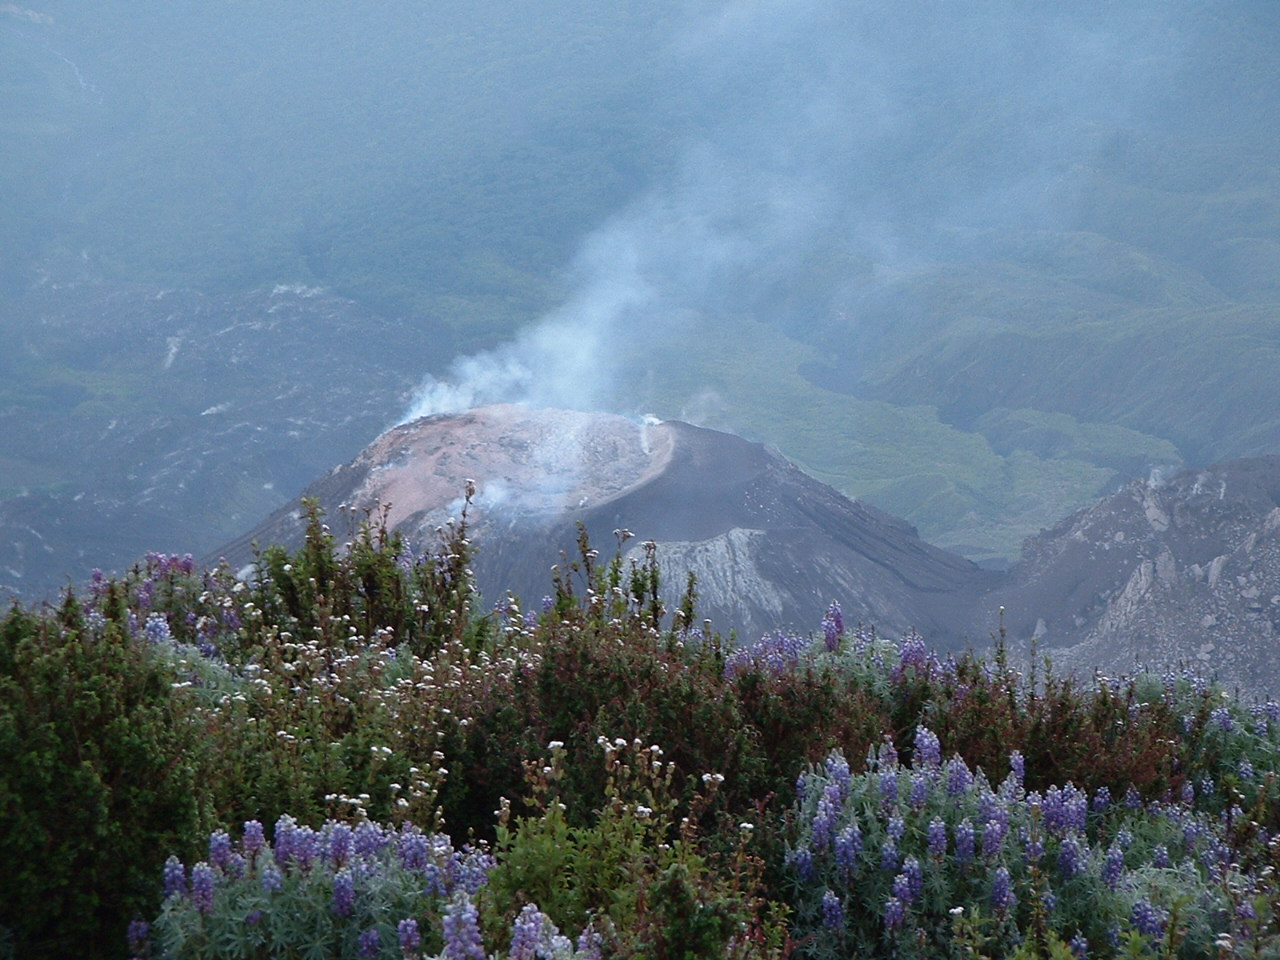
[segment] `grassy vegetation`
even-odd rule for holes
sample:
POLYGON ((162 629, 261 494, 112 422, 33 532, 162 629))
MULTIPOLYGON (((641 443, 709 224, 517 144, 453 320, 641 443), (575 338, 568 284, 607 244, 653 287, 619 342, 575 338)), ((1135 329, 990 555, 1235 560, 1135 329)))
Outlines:
POLYGON ((465 515, 428 555, 415 555, 374 517, 342 551, 313 510, 307 544, 295 554, 267 549, 248 580, 155 554, 121 580, 98 579, 45 613, 13 607, 0 624, 0 812, 11 829, 1 832, 0 938, 16 956, 467 957, 836 957, 1249 957, 1277 955, 1280 705, 1238 703, 1191 673, 1075 684, 1038 665, 1029 677, 1013 672, 1003 655, 938 660, 919 636, 896 641, 845 628, 835 604, 814 636, 772 635, 735 649, 698 629, 694 593, 671 615, 656 601, 656 567, 602 560, 586 542, 538 603, 508 598, 491 612, 473 608, 465 515))

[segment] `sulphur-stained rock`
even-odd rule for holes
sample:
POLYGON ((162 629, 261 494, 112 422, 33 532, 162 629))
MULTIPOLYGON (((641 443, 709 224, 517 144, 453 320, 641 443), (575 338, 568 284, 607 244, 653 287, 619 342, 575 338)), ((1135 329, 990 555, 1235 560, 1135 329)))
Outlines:
MULTIPOLYGON (((654 540, 673 610, 691 569, 698 578, 699 611, 721 628, 749 637, 774 628, 816 629, 829 602, 840 599, 847 621, 873 623, 886 632, 917 629, 941 643, 961 643, 974 599, 995 577, 966 560, 923 542, 908 524, 844 496, 800 471, 777 453, 737 437, 675 421, 640 423, 618 416, 498 405, 406 423, 385 433, 356 458, 313 484, 303 495, 319 500, 337 534, 341 517, 361 516, 386 504, 388 522, 419 547, 436 543, 438 527, 460 511, 466 481, 475 481, 470 515, 477 581, 489 602, 512 590, 528 606, 551 590, 553 566, 574 553, 579 522, 604 558, 617 548, 616 530, 630 530, 636 537, 622 545, 628 559, 639 559, 642 541, 654 540)), ((252 542, 298 545, 304 527, 296 506, 281 511, 222 551, 236 565, 250 561, 252 542)))

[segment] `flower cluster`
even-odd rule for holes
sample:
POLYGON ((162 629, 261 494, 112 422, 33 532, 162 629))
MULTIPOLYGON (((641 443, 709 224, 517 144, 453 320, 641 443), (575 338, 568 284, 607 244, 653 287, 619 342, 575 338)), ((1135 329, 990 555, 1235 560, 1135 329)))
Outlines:
MULTIPOLYGON (((1091 813, 1087 793, 1070 783, 1028 792, 1023 787, 1022 757, 1010 757, 1010 775, 997 786, 955 754, 943 762, 934 732, 922 725, 916 729, 911 765, 901 763, 891 743, 883 743, 869 755, 866 771, 849 777, 844 757, 836 753, 805 773, 791 818, 796 828, 787 860, 796 884, 796 936, 810 935, 836 952, 872 956, 886 943, 894 956, 928 955, 948 940, 957 907, 967 915, 991 917, 1011 946, 1026 927, 1031 910, 1040 911, 1061 941, 1100 947, 1126 931, 1158 941, 1179 898, 1190 895, 1223 911, 1219 882, 1225 854, 1218 838, 1227 823, 1180 803, 1095 806, 1091 813)), ((1206 930, 1183 930, 1185 936, 1209 942, 1206 930)))

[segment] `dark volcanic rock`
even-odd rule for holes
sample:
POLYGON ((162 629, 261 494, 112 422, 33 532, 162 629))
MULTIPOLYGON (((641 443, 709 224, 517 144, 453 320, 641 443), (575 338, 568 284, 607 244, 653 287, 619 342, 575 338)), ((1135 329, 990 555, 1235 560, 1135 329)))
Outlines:
POLYGON ((1086 675, 1098 669, 1111 675, 1130 671, 1140 662, 1158 669, 1183 662, 1257 694, 1280 691, 1280 665, 1273 654, 1280 639, 1280 456, 1230 461, 1160 481, 1138 481, 1026 542, 1021 560, 1010 572, 1010 581, 989 595, 983 606, 1005 605, 1012 635, 1022 637, 1037 636, 1056 664, 1086 675))
MULTIPOLYGON (((728 434, 672 421, 642 425, 616 416, 498 406, 418 420, 390 430, 351 462, 313 484, 303 495, 318 499, 330 518, 358 516, 387 504, 389 523, 418 545, 435 543, 437 527, 459 511, 466 480, 475 479, 477 491, 471 514, 477 579, 486 598, 495 599, 509 589, 528 603, 549 592, 552 566, 574 552, 579 522, 585 526, 593 545, 607 557, 621 528, 634 532, 627 556, 639 557, 643 540, 655 541, 672 607, 690 569, 697 574, 701 614, 748 637, 778 627, 816 628, 829 601, 841 599, 847 621, 873 623, 883 630, 918 629, 941 643, 964 641, 956 625, 966 622, 974 599, 993 577, 968 561, 923 542, 909 525, 846 497, 803 473, 775 452, 728 434)), ((236 565, 250 561, 253 541, 298 546, 303 532, 297 509, 282 509, 223 552, 236 565)))

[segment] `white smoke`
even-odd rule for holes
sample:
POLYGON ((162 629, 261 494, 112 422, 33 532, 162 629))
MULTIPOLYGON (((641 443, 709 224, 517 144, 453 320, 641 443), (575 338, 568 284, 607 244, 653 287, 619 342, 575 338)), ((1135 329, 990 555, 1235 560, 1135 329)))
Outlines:
MULTIPOLYGON (((667 51, 671 93, 705 118, 697 140, 680 144, 674 171, 587 238, 574 265, 576 294, 503 347, 455 360, 446 377, 424 381, 404 419, 505 402, 583 410, 618 409, 617 397, 643 382, 646 370, 632 368, 637 343, 670 339, 695 343, 707 316, 752 316, 793 281, 809 256, 863 258, 884 278, 919 262, 921 245, 941 236, 970 238, 994 227, 1028 228, 1058 218, 1072 201, 1058 187, 1065 173, 1087 163, 1118 104, 1141 86, 1137 65, 1146 34, 1119 14, 1074 22, 1032 4, 984 10, 982 18, 927 2, 849 4, 841 0, 737 0, 707 6, 673 38, 667 51), (932 152, 947 146, 921 139, 922 129, 990 146, 990 162, 950 170, 932 163, 932 152), (952 84, 987 98, 971 118, 964 103, 939 109, 952 84), (912 176, 916 169, 933 174, 928 182, 912 176)), ((851 280, 832 280, 830 313, 842 316, 846 308, 851 280)), ((705 384, 696 386, 683 401, 690 410, 714 405, 705 384)), ((772 324, 813 321, 766 316, 772 324)))

